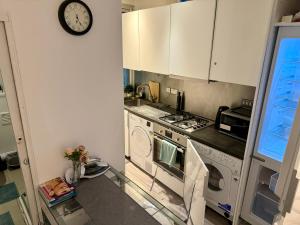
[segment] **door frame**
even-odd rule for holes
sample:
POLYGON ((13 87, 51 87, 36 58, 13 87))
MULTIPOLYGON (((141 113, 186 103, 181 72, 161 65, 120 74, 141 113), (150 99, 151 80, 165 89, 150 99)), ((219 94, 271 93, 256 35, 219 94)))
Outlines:
POLYGON ((17 149, 20 161, 20 164, 26 188, 26 193, 28 198, 31 220, 34 225, 38 225, 42 219, 42 215, 40 207, 37 188, 39 184, 36 170, 34 152, 33 152, 26 111, 20 72, 16 50, 13 30, 11 21, 8 15, 0 13, 0 23, 4 23, 4 29, 7 43, 11 66, 11 71, 6 74, 2 74, 3 78, 3 83, 5 83, 6 95, 7 102, 9 106, 12 124, 17 145, 17 149))

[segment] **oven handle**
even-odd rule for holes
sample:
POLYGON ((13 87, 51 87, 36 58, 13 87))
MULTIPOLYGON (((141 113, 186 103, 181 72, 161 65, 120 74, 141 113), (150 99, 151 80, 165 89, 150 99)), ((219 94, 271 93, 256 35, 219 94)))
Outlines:
POLYGON ((161 142, 161 141, 165 140, 171 143, 172 144, 173 144, 177 147, 177 151, 182 152, 180 153, 184 153, 184 152, 183 148, 178 146, 179 145, 167 139, 163 139, 158 136, 159 135, 154 134, 154 139, 155 139, 161 142))

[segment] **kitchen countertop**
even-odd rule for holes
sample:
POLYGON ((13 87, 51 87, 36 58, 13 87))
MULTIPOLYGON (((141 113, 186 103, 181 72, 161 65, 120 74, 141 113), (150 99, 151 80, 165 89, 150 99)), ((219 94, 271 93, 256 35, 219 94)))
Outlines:
POLYGON ((42 197, 40 197, 41 201, 42 209, 51 224, 64 225, 137 225, 145 224, 154 225, 158 225, 163 224, 167 221, 171 224, 183 225, 186 224, 182 221, 170 211, 149 195, 131 180, 112 167, 102 175, 92 179, 83 179, 76 188, 77 196, 50 208, 48 207, 42 197))
MULTIPOLYGON (((140 113, 135 110, 136 104, 132 101, 128 100, 124 102, 124 108, 130 112, 141 117, 150 121, 155 122, 164 126, 172 129, 176 131, 184 134, 188 136, 193 140, 201 143, 211 147, 242 160, 243 160, 244 156, 245 148, 245 143, 241 141, 224 134, 220 133, 219 131, 215 129, 213 125, 203 129, 195 131, 191 133, 185 131, 161 120, 159 118, 149 117, 144 115, 140 113)), ((142 100, 140 105, 147 105, 152 106, 168 113, 172 114, 176 112, 176 110, 170 107, 155 103, 153 104, 148 101, 142 100)))

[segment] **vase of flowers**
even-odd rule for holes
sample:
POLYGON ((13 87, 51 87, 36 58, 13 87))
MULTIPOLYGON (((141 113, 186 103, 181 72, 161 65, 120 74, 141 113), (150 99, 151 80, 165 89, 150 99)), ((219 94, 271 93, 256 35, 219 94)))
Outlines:
POLYGON ((72 161, 73 167, 73 174, 72 183, 76 185, 77 184, 79 183, 81 174, 81 166, 82 164, 86 164, 88 157, 88 152, 85 147, 86 146, 80 145, 75 148, 71 148, 71 147, 66 148, 64 157, 72 161))

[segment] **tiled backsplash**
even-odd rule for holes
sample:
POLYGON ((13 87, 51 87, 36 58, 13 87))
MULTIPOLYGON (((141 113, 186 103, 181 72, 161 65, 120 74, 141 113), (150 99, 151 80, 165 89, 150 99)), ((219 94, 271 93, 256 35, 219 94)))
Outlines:
POLYGON ((137 71, 135 78, 136 83, 146 83, 150 80, 156 81, 160 83, 160 94, 161 102, 175 107, 176 103, 176 95, 171 95, 166 92, 166 88, 168 87, 180 90, 185 92, 185 111, 201 115, 214 120, 219 106, 224 105, 231 107, 237 106, 241 104, 241 99, 248 99, 253 100, 255 93, 255 87, 246 86, 234 84, 219 82, 214 82, 208 83, 208 81, 192 79, 188 79, 184 80, 171 78, 165 75, 137 71))

